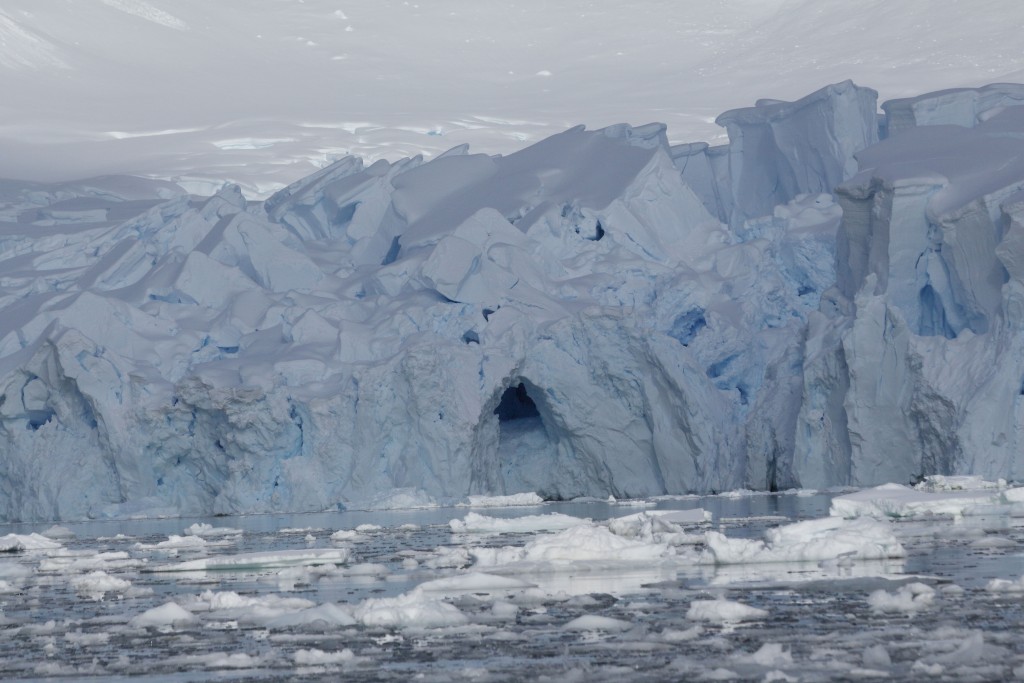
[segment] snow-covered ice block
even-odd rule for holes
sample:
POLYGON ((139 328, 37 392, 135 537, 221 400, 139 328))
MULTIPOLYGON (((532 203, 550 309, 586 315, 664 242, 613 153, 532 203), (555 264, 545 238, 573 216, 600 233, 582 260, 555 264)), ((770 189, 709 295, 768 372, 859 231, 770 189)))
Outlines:
MULTIPOLYGON (((976 486, 966 487, 912 488, 897 484, 887 484, 833 498, 830 511, 831 515, 843 518, 870 517, 879 518, 906 518, 925 515, 946 515, 954 517, 969 515, 976 509, 988 513, 992 512, 993 507, 1003 506, 1007 515, 1011 512, 1012 503, 1024 500, 1023 488, 1003 490, 997 486, 991 487, 982 485, 982 480, 972 478, 965 482, 976 486)), ((937 480, 947 484, 949 480, 937 480)))
POLYGON ((346 548, 334 548, 330 549, 284 550, 265 553, 243 553, 231 555, 223 555, 181 562, 177 564, 147 567, 146 571, 155 572, 183 572, 224 570, 229 571, 258 570, 297 566, 311 566, 329 564, 344 564, 351 556, 351 551, 346 548))
POLYGON ((477 508, 500 507, 537 506, 544 504, 544 498, 533 492, 527 492, 500 496, 476 495, 471 495, 467 497, 467 502, 458 504, 477 508))
POLYGON ((769 615, 768 611, 738 602, 724 599, 716 599, 714 600, 695 600, 691 603, 687 613, 687 619, 725 624, 766 619, 769 615))
POLYGON ((589 526, 593 523, 587 519, 556 513, 507 518, 490 517, 473 512, 469 512, 463 519, 453 519, 448 523, 454 533, 489 533, 493 534, 510 533, 527 533, 549 531, 558 531, 579 526, 589 526))
POLYGON ((552 567, 564 566, 570 567, 575 563, 609 563, 613 565, 623 563, 651 562, 673 555, 673 550, 664 544, 631 540, 614 534, 603 527, 589 525, 574 527, 558 533, 536 538, 522 547, 506 547, 502 548, 476 547, 469 549, 477 568, 501 568, 504 572, 516 567, 526 567, 541 564, 552 567))
POLYGON ((890 137, 917 126, 950 124, 970 128, 987 118, 993 110, 1024 105, 1024 85, 1009 83, 996 83, 977 88, 956 88, 912 97, 889 100, 880 105, 886 116, 886 126, 890 137))
POLYGON ((804 521, 771 529, 765 532, 765 541, 729 537, 719 532, 707 532, 705 539, 711 558, 716 564, 749 564, 783 562, 817 562, 842 558, 857 560, 875 560, 904 557, 906 552, 893 533, 888 523, 867 519, 846 520, 834 517, 804 521))
POLYGON ((43 550, 41 551, 56 550, 62 548, 62 544, 58 541, 49 539, 45 536, 35 533, 24 535, 11 533, 0 537, 0 552, 11 552, 32 551, 43 550))

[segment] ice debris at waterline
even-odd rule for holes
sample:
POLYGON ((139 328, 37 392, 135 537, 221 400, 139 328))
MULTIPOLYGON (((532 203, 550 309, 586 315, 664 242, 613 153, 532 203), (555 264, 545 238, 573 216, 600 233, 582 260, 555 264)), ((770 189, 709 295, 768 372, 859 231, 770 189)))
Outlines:
POLYGON ((462 146, 427 162, 420 157, 365 166, 357 157, 343 159, 258 204, 230 185, 208 199, 188 196, 173 183, 115 176, 53 186, 4 180, 0 191, 0 519, 43 520, 87 517, 293 511, 457 502, 469 496, 535 492, 546 498, 627 497, 672 493, 907 482, 927 474, 970 474, 1013 480, 1023 468, 1024 340, 1024 86, 1001 84, 885 103, 879 120, 875 92, 844 81, 794 102, 766 101, 721 115, 729 146, 669 145, 662 125, 574 128, 506 157, 472 154, 462 146))

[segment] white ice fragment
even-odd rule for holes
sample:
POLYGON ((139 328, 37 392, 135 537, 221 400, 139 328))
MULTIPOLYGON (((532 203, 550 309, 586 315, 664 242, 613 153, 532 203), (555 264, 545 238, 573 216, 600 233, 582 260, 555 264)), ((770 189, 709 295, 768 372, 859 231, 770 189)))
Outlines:
POLYGON ((295 663, 300 666, 321 666, 343 664, 349 664, 355 661, 356 657, 351 649, 345 648, 341 650, 328 652, 315 648, 308 649, 300 649, 293 655, 295 663))
POLYGON ((914 614, 929 607, 934 600, 935 590, 926 584, 914 582, 902 586, 892 593, 882 590, 873 591, 868 597, 867 601, 873 611, 881 613, 901 613, 914 614))
POLYGON ((754 664, 765 667, 786 667, 794 665, 791 651, 779 643, 766 642, 754 653, 738 655, 737 660, 746 663, 754 664))
POLYGON ((136 548, 148 550, 150 549, 165 550, 200 550, 204 549, 209 545, 207 541, 199 536, 191 535, 183 536, 172 534, 167 540, 151 544, 136 543, 136 548))
POLYGON ((504 593, 518 591, 534 587, 535 584, 515 578, 477 572, 469 572, 426 582, 419 585, 418 590, 428 593, 437 593, 443 595, 457 595, 466 593, 483 594, 504 593))
POLYGON ((614 618, 591 614, 587 614, 576 618, 570 621, 563 626, 563 630, 574 631, 596 631, 619 632, 629 630, 634 627, 632 623, 614 618))
POLYGON ((777 562, 816 562, 846 557, 857 560, 872 560, 904 557, 906 553, 888 523, 869 519, 847 520, 833 517, 805 521, 770 529, 766 532, 764 541, 734 538, 729 538, 718 532, 706 532, 706 542, 713 561, 718 564, 739 564, 777 562))
POLYGON ((244 534, 242 530, 225 527, 215 527, 209 524, 199 522, 191 525, 185 529, 185 533, 189 535, 207 538, 213 537, 232 536, 244 534))
MULTIPOLYGON (((880 518, 903 518, 931 514, 958 517, 970 514, 973 508, 982 508, 990 512, 991 507, 1014 502, 1019 495, 1017 489, 1001 490, 998 486, 954 487, 933 486, 926 489, 912 488, 897 484, 886 484, 833 498, 830 514, 837 517, 851 518, 865 516, 880 518)), ((972 481, 981 478, 967 478, 972 481)), ((1010 508, 1004 509, 1008 515, 1010 508)))
POLYGON ((589 526, 577 526, 558 533, 537 538, 522 547, 510 547, 498 548, 476 547, 469 550, 477 566, 488 567, 522 564, 543 563, 556 566, 583 562, 596 563, 651 562, 671 555, 675 552, 665 544, 636 541, 615 535, 603 527, 589 526))
POLYGON ((449 526, 454 533, 526 533, 561 530, 579 526, 588 526, 592 524, 591 520, 558 513, 508 518, 491 517, 470 511, 462 520, 454 519, 449 522, 449 526))
POLYGON ((198 619, 190 612, 174 602, 168 602, 160 606, 150 609, 134 617, 129 621, 129 625, 136 628, 177 626, 195 623, 198 619))
POLYGON ((173 564, 146 568, 151 572, 178 572, 201 571, 234 570, 234 571, 271 569, 295 566, 311 566, 329 564, 344 564, 351 557, 351 551, 346 548, 329 549, 288 550, 260 553, 245 553, 204 558, 173 564))
POLYGON ((0 552, 42 551, 49 550, 56 550, 61 548, 62 544, 37 533, 32 533, 27 535, 11 534, 0 536, 0 552))
POLYGON ((1003 593, 1024 593, 1024 575, 1020 578, 1015 580, 1001 579, 997 578, 989 581, 986 586, 986 590, 990 592, 1003 593))
POLYGON ((723 599, 713 600, 696 600, 691 603, 686 615, 688 620, 707 621, 715 623, 732 623, 764 619, 768 616, 768 611, 752 607, 739 602, 723 599))
POLYGON ((928 475, 913 487, 915 490, 927 492, 958 491, 1001 490, 1007 488, 1007 482, 1001 479, 997 481, 987 481, 982 476, 972 475, 949 476, 945 475, 928 475))
POLYGON ((130 581, 110 575, 102 571, 95 571, 86 575, 73 578, 70 583, 80 595, 98 601, 102 600, 107 592, 123 593, 131 587, 130 581))
POLYGON ((372 598, 365 600, 354 608, 354 615, 363 625, 371 627, 411 628, 421 628, 425 629, 458 626, 468 623, 469 619, 456 607, 425 591, 415 589, 407 593, 391 598, 372 598))
POLYGON ((468 502, 459 505, 467 505, 471 507, 511 507, 543 505, 544 499, 536 493, 529 492, 499 496, 471 495, 467 497, 468 502))
POLYGON ((309 607, 293 611, 285 611, 262 622, 267 627, 273 629, 288 629, 300 626, 321 625, 332 627, 344 627, 351 626, 357 623, 351 612, 347 607, 333 603, 325 603, 314 607, 309 607))

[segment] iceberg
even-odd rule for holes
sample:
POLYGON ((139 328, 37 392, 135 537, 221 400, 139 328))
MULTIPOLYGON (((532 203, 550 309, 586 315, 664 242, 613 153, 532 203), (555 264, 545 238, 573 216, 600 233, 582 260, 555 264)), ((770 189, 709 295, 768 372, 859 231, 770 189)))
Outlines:
POLYGON ((190 195, 171 182, 115 176, 58 184, 0 180, 0 520, 33 521, 107 517, 226 514, 511 501, 646 496, 916 481, 926 475, 1020 476, 1024 370, 1024 119, 1019 86, 999 85, 888 103, 880 126, 874 91, 844 81, 792 102, 766 101, 721 115, 729 145, 670 145, 663 125, 572 128, 505 157, 475 154, 462 145, 441 155, 371 163, 348 156, 258 202, 228 184, 209 197, 190 195))

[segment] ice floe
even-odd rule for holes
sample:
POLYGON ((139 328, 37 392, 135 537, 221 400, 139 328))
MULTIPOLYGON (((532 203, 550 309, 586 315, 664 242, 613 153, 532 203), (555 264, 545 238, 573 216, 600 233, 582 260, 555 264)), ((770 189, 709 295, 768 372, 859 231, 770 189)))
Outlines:
POLYGON ((766 530, 764 540, 729 538, 719 532, 710 531, 706 533, 707 547, 713 561, 718 564, 747 564, 785 562, 815 562, 845 558, 853 560, 877 560, 905 557, 906 552, 888 523, 869 519, 846 520, 841 518, 823 518, 786 525, 766 530))

